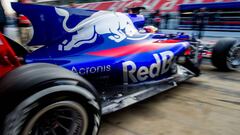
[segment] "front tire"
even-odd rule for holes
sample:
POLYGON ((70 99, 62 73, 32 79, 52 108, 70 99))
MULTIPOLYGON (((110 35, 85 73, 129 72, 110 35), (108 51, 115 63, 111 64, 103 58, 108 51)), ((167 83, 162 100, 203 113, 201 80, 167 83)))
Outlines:
POLYGON ((219 40, 213 48, 212 55, 212 64, 218 69, 222 71, 228 71, 235 70, 239 70, 240 66, 240 46, 239 42, 235 39, 231 38, 227 38, 225 39, 219 40))

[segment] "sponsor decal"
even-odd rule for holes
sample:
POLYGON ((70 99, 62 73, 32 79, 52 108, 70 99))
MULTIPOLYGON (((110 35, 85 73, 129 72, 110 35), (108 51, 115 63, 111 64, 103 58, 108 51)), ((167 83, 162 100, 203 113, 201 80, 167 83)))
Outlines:
POLYGON ((58 47, 59 52, 60 51, 69 51, 80 46, 84 44, 90 43, 94 43, 97 39, 98 35, 109 34, 108 39, 118 43, 127 38, 127 39, 132 40, 139 40, 147 38, 149 34, 142 36, 144 37, 133 38, 133 34, 134 36, 138 32, 130 18, 126 15, 122 13, 117 12, 105 11, 100 11, 96 12, 89 17, 85 19, 78 23, 75 27, 71 28, 70 29, 67 25, 67 20, 68 22, 70 16, 68 11, 64 9, 59 8, 55 8, 56 13, 60 16, 64 16, 63 25, 62 23, 63 28, 66 32, 71 33, 77 32, 77 34, 73 35, 71 40, 69 42, 67 39, 62 42, 58 47), (113 21, 108 21, 110 20, 115 20, 113 21))
POLYGON ((128 84, 129 81, 136 83, 139 82, 144 81, 150 78, 155 78, 167 72, 171 66, 173 62, 174 54, 172 51, 166 51, 164 52, 152 54, 155 60, 155 62, 148 66, 142 66, 138 67, 135 62, 131 61, 127 61, 122 63, 123 69, 123 80, 124 84, 128 84))
POLYGON ((71 71, 80 75, 97 74, 96 73, 108 72, 111 71, 111 65, 104 65, 100 66, 96 66, 86 67, 76 68, 74 65, 71 70, 73 70, 71 71))

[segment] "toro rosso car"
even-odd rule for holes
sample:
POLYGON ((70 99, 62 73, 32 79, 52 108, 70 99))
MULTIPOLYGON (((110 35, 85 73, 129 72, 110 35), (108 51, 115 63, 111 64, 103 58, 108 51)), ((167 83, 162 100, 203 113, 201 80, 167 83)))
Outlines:
POLYGON ((27 49, 0 34, 0 104, 1 108, 0 115, 1 128, 0 133, 6 135, 97 135, 101 121, 101 115, 115 111, 177 86, 181 82, 191 78, 200 74, 199 65, 198 51, 193 50, 194 46, 188 42, 177 39, 173 39, 159 38, 159 35, 147 33, 139 33, 131 19, 125 14, 114 12, 77 9, 14 3, 12 6, 18 13, 23 14, 31 20, 33 26, 34 32, 32 39, 28 44, 29 48, 35 47, 35 49, 27 49))

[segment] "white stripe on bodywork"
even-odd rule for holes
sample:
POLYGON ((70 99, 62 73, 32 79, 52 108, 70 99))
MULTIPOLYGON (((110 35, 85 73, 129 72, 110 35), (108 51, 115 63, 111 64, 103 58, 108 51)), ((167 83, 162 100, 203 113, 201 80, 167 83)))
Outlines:
POLYGON ((151 34, 149 32, 147 35, 146 33, 143 37, 139 37, 135 38, 137 37, 131 38, 133 37, 127 37, 127 39, 132 40, 142 40, 148 38, 151 34))

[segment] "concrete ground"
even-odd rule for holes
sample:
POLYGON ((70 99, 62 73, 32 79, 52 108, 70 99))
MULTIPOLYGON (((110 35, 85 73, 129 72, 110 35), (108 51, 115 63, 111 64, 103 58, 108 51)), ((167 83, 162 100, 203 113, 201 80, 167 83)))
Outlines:
POLYGON ((203 74, 197 78, 193 78, 182 84, 178 87, 155 96, 151 98, 114 113, 104 116, 102 126, 100 131, 100 135, 239 135, 240 133, 240 72, 218 72, 209 64, 202 66, 203 74))

